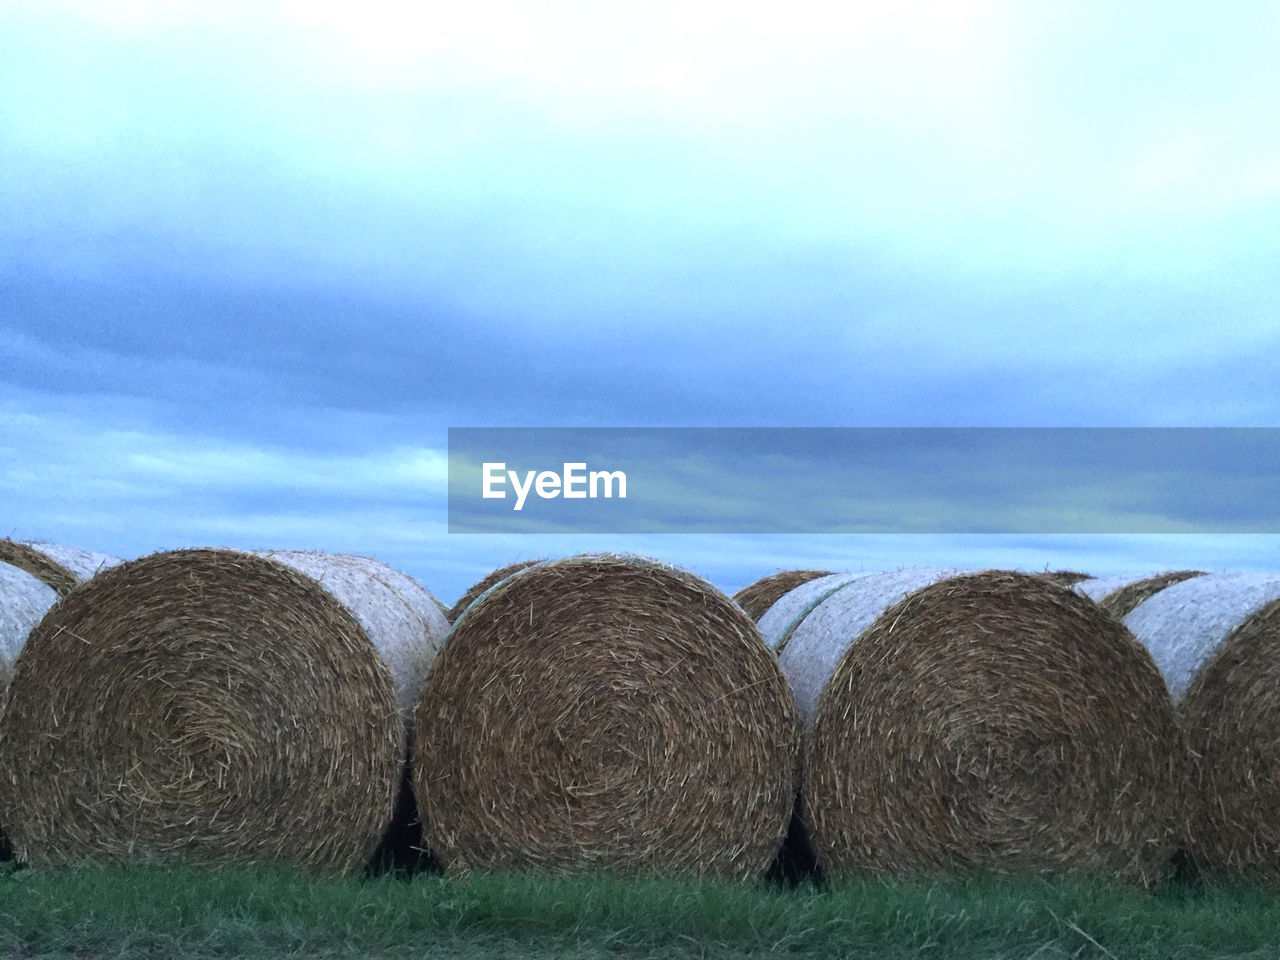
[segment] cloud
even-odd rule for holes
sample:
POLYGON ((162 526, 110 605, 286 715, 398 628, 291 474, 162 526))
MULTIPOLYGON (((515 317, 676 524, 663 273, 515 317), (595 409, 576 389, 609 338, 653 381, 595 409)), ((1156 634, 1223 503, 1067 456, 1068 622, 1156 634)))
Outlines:
MULTIPOLYGON (((662 2, 632 9, 567 2, 540 4, 278 3, 30 2, 0 10, 0 160, 6 172, 0 234, 0 411, 38 421, 5 421, 6 493, 17 521, 122 552, 204 538, 385 549, 429 575, 442 562, 460 579, 530 542, 489 537, 461 547, 443 536, 443 505, 413 498, 414 451, 442 450, 446 426, 466 424, 1272 424, 1280 422, 1276 329, 1280 134, 1258 92, 1276 87, 1280 17, 1265 3, 1218 11, 1089 2, 1054 9, 996 2, 826 6, 662 2)), ((828 540, 679 541, 634 541, 746 577, 754 564, 838 553, 828 540)), ((866 546, 883 561, 951 562, 944 547, 866 546)), ((1055 554, 1022 545, 1011 555, 1039 560, 1055 554)))

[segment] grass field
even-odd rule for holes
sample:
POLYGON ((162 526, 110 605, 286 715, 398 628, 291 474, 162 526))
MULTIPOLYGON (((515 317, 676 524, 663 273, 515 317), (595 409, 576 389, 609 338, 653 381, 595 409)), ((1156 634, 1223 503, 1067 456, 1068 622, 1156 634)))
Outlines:
POLYGON ((1246 888, 1172 889, 1152 894, 1086 880, 967 880, 944 885, 873 882, 821 889, 661 881, 573 880, 531 875, 477 876, 461 882, 436 876, 363 879, 311 878, 284 872, 237 870, 209 871, 145 868, 0 869, 0 956, 11 957, 517 957, 737 957, 1120 958, 1280 958, 1280 896, 1246 888))

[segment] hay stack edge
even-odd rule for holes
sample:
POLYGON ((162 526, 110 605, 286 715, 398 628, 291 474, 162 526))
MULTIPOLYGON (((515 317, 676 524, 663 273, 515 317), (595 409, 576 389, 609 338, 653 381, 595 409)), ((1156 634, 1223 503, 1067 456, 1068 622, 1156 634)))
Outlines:
POLYGON ((122 562, 116 557, 65 545, 36 541, 19 541, 0 538, 0 711, 3 710, 3 692, 7 686, 14 663, 30 632, 57 599, 98 572, 122 562))
MULTIPOLYGON (((791 608, 770 622, 790 632, 779 656, 807 725, 802 788, 804 817, 821 864, 829 875, 942 875, 967 867, 996 872, 1101 870, 1128 881, 1151 885, 1164 876, 1177 845, 1179 752, 1175 714, 1160 675, 1150 656, 1122 625, 1070 589, 1033 574, 910 569, 848 578, 818 602, 791 608)), ((821 580, 801 587, 821 591, 821 580)))
POLYGON ((449 872, 534 867, 577 873, 704 876, 740 880, 760 878, 772 863, 787 828, 794 796, 799 732, 794 702, 781 671, 750 618, 726 596, 697 576, 664 564, 627 555, 586 555, 541 563, 516 573, 480 596, 462 615, 433 668, 417 711, 414 744, 414 784, 426 842, 449 872))
POLYGON ((17 662, 0 728, 0 802, 16 858, 38 865, 94 860, 179 860, 196 863, 271 862, 348 871, 364 866, 392 816, 406 756, 407 704, 413 703, 448 624, 428 592, 376 561, 352 557, 198 549, 158 553, 104 570, 53 607, 33 630, 17 662))
POLYGON ((1205 574, 1170 585, 1135 607, 1125 619, 1126 626, 1151 650, 1179 707, 1189 758, 1187 848, 1199 869, 1208 875, 1241 875, 1271 883, 1280 883, 1280 574, 1205 574))
POLYGON ((101 571, 122 562, 118 557, 72 546, 41 541, 17 541, 6 538, 0 540, 0 562, 22 569, 50 587, 59 596, 63 596, 76 586, 101 571))
POLYGON ((468 588, 451 607, 447 609, 447 617, 450 623, 456 623, 470 604, 487 591, 512 575, 528 567, 544 562, 545 557, 537 559, 518 561, 495 569, 468 588))
POLYGON ((55 591, 29 572, 0 562, 0 711, 3 711, 3 691, 7 688, 14 664, 31 631, 57 599, 55 591))
POLYGON ((776 603, 780 598, 796 588, 812 580, 830 575, 830 571, 806 570, 785 570, 762 578, 748 585, 733 595, 733 599, 756 621, 776 603))
POLYGON ((1077 592, 1091 598, 1116 619, 1123 619, 1139 605, 1165 588, 1181 581, 1202 575, 1201 571, 1187 570, 1150 573, 1123 574, 1086 579, 1074 585, 1077 592))

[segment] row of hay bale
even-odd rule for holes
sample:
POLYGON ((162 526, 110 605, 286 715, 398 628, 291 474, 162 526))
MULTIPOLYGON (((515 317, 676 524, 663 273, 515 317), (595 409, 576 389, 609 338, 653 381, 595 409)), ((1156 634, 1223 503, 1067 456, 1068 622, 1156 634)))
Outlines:
POLYGON ((8 831, 16 858, 38 865, 90 859, 290 863, 314 869, 356 870, 368 863, 390 826, 407 769, 430 851, 451 871, 525 866, 751 879, 767 869, 786 830, 795 790, 799 728, 788 684, 749 617, 723 594, 689 573, 652 561, 601 554, 530 565, 480 593, 451 630, 438 602, 422 586, 373 560, 313 554, 202 549, 164 552, 105 568, 49 606, 24 639, 0 714, 0 824, 8 831))
MULTIPOLYGON (((1044 575, 907 570, 886 574, 803 574, 760 615, 758 623, 792 683, 806 724, 802 812, 819 862, 840 873, 846 868, 928 872, 965 863, 991 868, 1095 866, 1148 882, 1163 875, 1175 849, 1206 873, 1280 880, 1280 575, 1171 572, 1094 579, 1067 571, 1044 575)), ((740 593, 743 602, 771 589, 768 578, 740 593)))
POLYGON ((29 629, 0 710, 0 818, 20 859, 40 864, 106 858, 284 862, 349 871, 367 864, 409 794, 421 816, 422 840, 447 870, 541 868, 752 879, 765 872, 787 835, 829 875, 1091 870, 1148 885, 1160 879, 1183 846, 1207 869, 1280 876, 1280 751, 1276 737, 1278 580, 1169 575, 1106 581, 1080 574, 912 569, 870 574, 790 571, 751 585, 734 601, 691 573, 641 558, 601 554, 509 565, 484 579, 448 611, 418 582, 365 557, 190 549, 86 568, 60 599, 0 588, 9 636, 29 629), (1226 828, 1236 832, 1225 848, 1212 837, 1226 828))
POLYGON ((1151 659, 1120 624, 1087 599, 1049 578, 1016 572, 909 569, 882 573, 831 575, 811 579, 780 597, 760 618, 759 626, 792 684, 805 727, 800 813, 818 863, 832 876, 866 872, 941 876, 964 868, 1003 872, 1087 869, 1148 885, 1163 876, 1177 844, 1177 725, 1167 692, 1151 659))
MULTIPOLYGON (((1183 831, 1192 859, 1207 871, 1280 880, 1280 575, 1261 573, 1200 574, 1191 570, 1134 579, 1101 596, 1139 641, 1152 653, 1177 707, 1185 748, 1183 831)), ((1107 585, 1093 587, 1095 596, 1107 585)))

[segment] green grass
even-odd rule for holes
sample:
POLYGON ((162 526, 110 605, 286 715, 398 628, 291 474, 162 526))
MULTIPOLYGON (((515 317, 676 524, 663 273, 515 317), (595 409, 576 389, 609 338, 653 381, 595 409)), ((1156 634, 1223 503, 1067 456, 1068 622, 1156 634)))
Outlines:
POLYGON ((1079 958, 1280 958, 1280 896, 1248 888, 1177 889, 1151 894, 1086 880, 968 880, 939 885, 871 881, 826 889, 779 890, 771 887, 664 881, 578 880, 531 875, 478 876, 462 882, 437 877, 357 879, 311 878, 284 872, 237 870, 207 871, 148 868, 0 869, 0 957, 423 957, 766 957, 1079 958))

